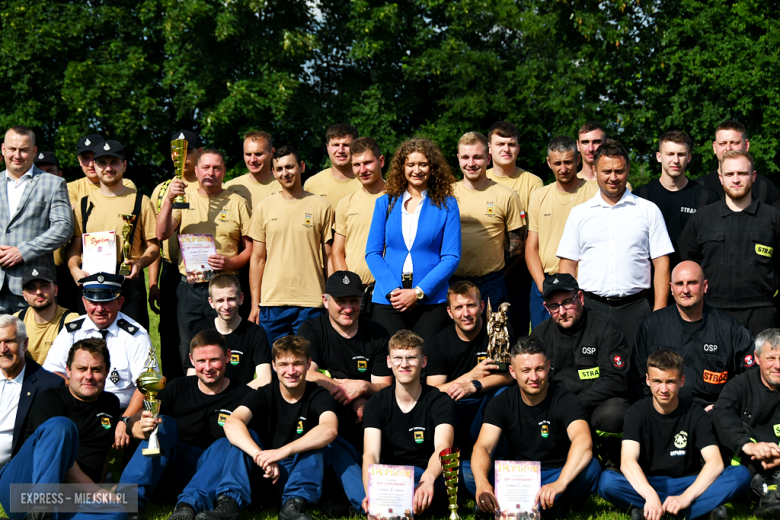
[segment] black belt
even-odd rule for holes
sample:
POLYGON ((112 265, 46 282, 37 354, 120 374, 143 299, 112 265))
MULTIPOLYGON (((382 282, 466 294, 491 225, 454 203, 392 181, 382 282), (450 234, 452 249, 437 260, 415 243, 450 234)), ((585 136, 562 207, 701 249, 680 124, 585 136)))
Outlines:
POLYGON ((589 292, 583 292, 590 299, 611 306, 617 306, 634 302, 645 298, 645 289, 635 294, 623 297, 605 297, 589 292))

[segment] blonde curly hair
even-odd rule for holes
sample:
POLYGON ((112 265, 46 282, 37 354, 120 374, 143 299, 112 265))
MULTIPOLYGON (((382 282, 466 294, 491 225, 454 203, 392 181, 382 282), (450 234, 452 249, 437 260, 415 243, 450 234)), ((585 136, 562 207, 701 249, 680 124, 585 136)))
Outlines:
POLYGON ((428 139, 418 138, 413 138, 406 141, 399 146, 394 155, 387 175, 385 190, 390 199, 389 212, 397 200, 402 197, 408 186, 408 182, 405 175, 404 169, 406 161, 409 155, 416 152, 422 153, 429 162, 431 174, 428 181, 427 196, 438 208, 447 208, 447 197, 453 196, 453 184, 456 180, 452 173, 449 165, 437 145, 428 139))

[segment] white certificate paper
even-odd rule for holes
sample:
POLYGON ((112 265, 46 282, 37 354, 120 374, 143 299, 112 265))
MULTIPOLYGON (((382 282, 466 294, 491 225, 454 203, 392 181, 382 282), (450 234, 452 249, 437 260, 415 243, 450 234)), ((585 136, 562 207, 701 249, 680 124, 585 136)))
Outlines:
POLYGON ((538 507, 534 500, 541 486, 541 469, 539 461, 495 461, 495 493, 500 509, 495 514, 496 520, 506 520, 510 518, 519 520, 525 518, 540 518, 538 507))
POLYGON ((369 466, 368 491, 367 495, 369 503, 368 520, 385 520, 393 518, 409 519, 413 517, 414 477, 414 466, 402 466, 373 464, 369 466))
POLYGON ((178 238, 187 276, 188 283, 195 283, 206 282, 212 279, 215 274, 207 261, 209 256, 217 254, 213 236, 209 234, 179 234, 178 238))
POLYGON ((116 240, 115 231, 108 231, 93 233, 84 233, 82 236, 82 269, 90 275, 100 272, 112 274, 116 274, 117 260, 116 240))

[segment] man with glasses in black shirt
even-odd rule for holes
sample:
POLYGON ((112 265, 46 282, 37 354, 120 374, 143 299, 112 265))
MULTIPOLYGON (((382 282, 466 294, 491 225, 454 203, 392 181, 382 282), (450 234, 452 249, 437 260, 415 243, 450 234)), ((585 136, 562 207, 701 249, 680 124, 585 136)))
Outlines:
POLYGON ((648 357, 646 377, 652 396, 635 403, 628 411, 625 418, 620 472, 608 470, 602 473, 598 488, 599 495, 623 510, 630 510, 631 520, 659 520, 666 514, 695 519, 709 514, 711 520, 723 520, 727 518, 725 503, 747 491, 750 483, 750 472, 743 466, 730 466, 725 469, 709 416, 689 399, 680 399, 680 391, 685 381, 682 355, 670 350, 657 350, 648 357))

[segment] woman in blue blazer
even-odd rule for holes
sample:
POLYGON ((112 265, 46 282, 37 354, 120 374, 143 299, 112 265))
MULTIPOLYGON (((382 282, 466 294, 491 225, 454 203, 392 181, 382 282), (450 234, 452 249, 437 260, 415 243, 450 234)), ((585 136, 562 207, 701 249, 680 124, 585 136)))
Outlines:
POLYGON ((366 261, 376 281, 373 296, 374 305, 372 319, 386 327, 391 335, 399 330, 408 329, 418 333, 427 344, 451 322, 446 311, 448 281, 458 267, 461 251, 461 236, 459 210, 451 185, 455 180, 448 164, 436 145, 425 139, 412 139, 403 143, 396 152, 387 175, 386 194, 377 200, 366 246, 366 261))

